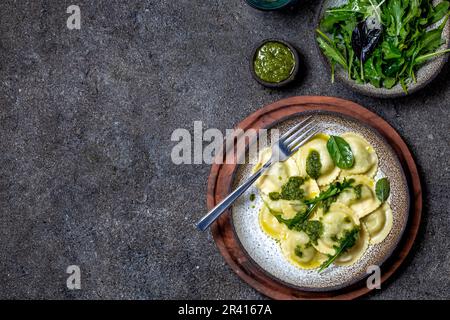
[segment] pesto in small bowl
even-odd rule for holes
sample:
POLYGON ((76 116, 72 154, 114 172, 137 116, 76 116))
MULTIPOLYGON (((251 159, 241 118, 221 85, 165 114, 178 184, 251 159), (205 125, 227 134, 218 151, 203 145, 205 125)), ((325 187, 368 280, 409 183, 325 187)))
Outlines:
POLYGON ((272 39, 268 39, 259 44, 254 51, 251 60, 251 70, 254 77, 261 84, 268 87, 280 87, 292 82, 294 79, 298 70, 298 55, 294 47, 285 41, 272 39))

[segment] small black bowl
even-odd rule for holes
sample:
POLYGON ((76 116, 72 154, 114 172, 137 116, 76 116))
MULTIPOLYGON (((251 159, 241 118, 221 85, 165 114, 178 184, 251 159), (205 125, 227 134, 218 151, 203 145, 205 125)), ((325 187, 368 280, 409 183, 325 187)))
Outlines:
POLYGON ((295 47, 289 43, 283 40, 278 39, 274 39, 266 39, 262 41, 253 49, 252 54, 250 58, 250 70, 253 77, 257 82, 266 87, 271 88, 279 88, 284 87, 292 83, 296 79, 299 69, 300 62, 299 55, 295 47), (291 51, 294 57, 295 63, 294 68, 289 77, 283 81, 274 83, 275 82, 267 82, 258 77, 254 69, 254 60, 258 50, 260 48, 267 42, 277 42, 282 44, 288 47, 291 51))

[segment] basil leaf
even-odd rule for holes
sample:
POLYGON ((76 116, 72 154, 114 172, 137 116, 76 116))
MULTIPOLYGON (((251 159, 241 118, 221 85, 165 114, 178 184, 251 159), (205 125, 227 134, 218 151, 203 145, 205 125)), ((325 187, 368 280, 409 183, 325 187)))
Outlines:
POLYGON ((327 143, 327 147, 328 151, 336 166, 342 169, 348 169, 352 167, 354 163, 354 159, 352 151, 349 144, 342 138, 338 136, 330 136, 330 137, 327 143))
POLYGON ((382 202, 384 202, 388 199, 390 192, 390 183, 388 179, 386 178, 382 178, 378 180, 376 184, 375 190, 377 198, 382 202))
POLYGON ((318 179, 320 175, 320 171, 322 167, 322 165, 320 159, 320 154, 315 150, 311 150, 306 160, 306 171, 309 176, 314 179, 318 179))
POLYGON ((364 20, 357 25, 353 31, 351 40, 351 44, 354 52, 362 64, 367 60, 381 39, 382 31, 381 29, 370 29, 367 25, 367 20, 364 20))

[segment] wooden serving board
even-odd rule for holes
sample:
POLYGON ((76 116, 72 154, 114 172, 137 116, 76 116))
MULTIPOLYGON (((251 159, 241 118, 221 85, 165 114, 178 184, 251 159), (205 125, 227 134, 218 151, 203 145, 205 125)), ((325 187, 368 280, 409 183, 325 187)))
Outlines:
MULTIPOLYGON (((395 130, 384 120, 372 112, 353 102, 337 98, 316 96, 299 96, 281 100, 266 106, 253 113, 235 127, 244 130, 266 128, 277 122, 281 121, 299 113, 315 110, 330 111, 352 117, 370 126, 378 131, 391 146, 397 154, 406 176, 411 194, 410 215, 401 241, 391 256, 381 267, 381 277, 382 285, 398 269, 409 253, 417 234, 421 220, 422 202, 422 194, 419 176, 414 160, 406 144, 395 130)), ((236 274, 251 286, 263 294, 274 299, 354 299, 372 291, 366 287, 365 279, 348 287, 334 291, 320 292, 302 291, 281 282, 269 276, 247 257, 240 245, 232 228, 230 210, 218 219, 212 226, 213 237, 220 252, 236 274)), ((207 196, 207 206, 209 210, 230 193, 233 182, 234 174, 237 168, 237 164, 213 164, 208 181, 207 196)))

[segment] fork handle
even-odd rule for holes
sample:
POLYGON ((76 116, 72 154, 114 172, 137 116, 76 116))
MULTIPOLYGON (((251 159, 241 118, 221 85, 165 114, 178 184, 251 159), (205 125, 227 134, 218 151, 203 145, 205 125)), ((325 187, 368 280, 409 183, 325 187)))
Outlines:
POLYGON ((262 166, 260 169, 251 176, 241 185, 237 188, 210 211, 202 218, 197 222, 196 226, 199 230, 204 231, 226 210, 231 206, 233 202, 245 192, 272 164, 272 160, 270 160, 262 166))

